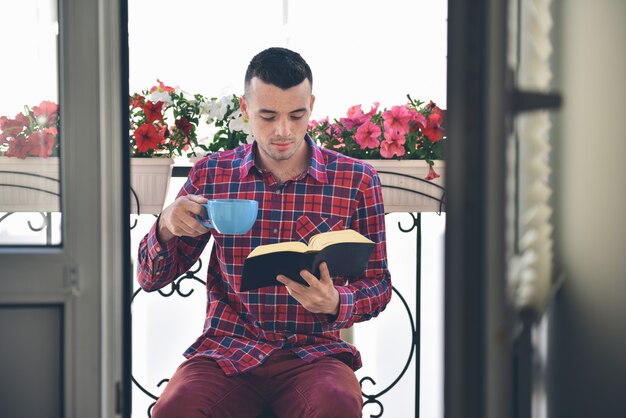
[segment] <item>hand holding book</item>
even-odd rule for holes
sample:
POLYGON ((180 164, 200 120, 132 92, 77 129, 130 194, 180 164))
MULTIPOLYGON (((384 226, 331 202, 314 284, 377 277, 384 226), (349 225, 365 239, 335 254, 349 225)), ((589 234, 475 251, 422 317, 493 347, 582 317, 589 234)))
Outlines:
POLYGON ((301 277, 307 282, 308 286, 305 286, 283 275, 277 275, 277 281, 285 285, 290 295, 294 298, 307 310, 314 313, 336 316, 339 310, 339 294, 333 283, 327 264, 323 261, 319 266, 319 278, 308 271, 302 270, 301 277))

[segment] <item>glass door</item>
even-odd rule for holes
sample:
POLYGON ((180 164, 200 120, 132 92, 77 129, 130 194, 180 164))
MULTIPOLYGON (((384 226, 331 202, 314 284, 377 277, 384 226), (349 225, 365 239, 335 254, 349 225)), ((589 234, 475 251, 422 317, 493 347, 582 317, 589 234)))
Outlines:
POLYGON ((114 0, 103 7, 95 0, 25 0, 0 3, 0 37, 4 40, 0 104, 0 331, 0 372, 5 383, 0 394, 0 417, 85 417, 112 416, 121 408, 115 397, 121 387, 121 319, 116 305, 121 300, 123 223, 121 114, 119 2, 114 0))

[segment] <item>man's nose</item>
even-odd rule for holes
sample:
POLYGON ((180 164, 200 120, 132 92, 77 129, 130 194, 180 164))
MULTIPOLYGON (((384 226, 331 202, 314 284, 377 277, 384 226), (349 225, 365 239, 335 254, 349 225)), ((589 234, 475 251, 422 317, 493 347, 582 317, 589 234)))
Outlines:
POLYGON ((288 138, 290 135, 291 126, 289 120, 285 119, 281 119, 277 122, 276 129, 276 136, 283 138, 288 138))

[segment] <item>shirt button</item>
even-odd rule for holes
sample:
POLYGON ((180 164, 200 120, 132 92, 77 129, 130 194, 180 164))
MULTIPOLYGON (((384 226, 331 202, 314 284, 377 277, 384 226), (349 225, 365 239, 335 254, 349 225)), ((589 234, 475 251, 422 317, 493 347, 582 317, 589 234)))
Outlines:
POLYGON ((259 360, 263 360, 265 357, 265 355, 263 354, 259 354, 258 357, 259 360))
POLYGON ((281 194, 281 190, 279 189, 277 189, 275 193, 279 195, 281 194))
POLYGON ((278 229, 276 228, 274 228, 273 231, 274 234, 277 234, 278 233, 278 229))

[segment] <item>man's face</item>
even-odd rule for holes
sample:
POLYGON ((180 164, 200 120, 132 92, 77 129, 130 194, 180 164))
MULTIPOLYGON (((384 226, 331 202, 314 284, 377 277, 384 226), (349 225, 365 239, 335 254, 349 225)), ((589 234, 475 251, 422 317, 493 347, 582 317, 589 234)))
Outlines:
POLYGON ((245 97, 241 98, 240 104, 243 115, 248 118, 249 122, 260 152, 261 161, 272 166, 288 160, 292 163, 298 163, 307 158, 308 152, 304 138, 314 102, 314 97, 311 93, 311 83, 306 79, 300 84, 285 90, 273 85, 264 83, 260 79, 255 77, 251 81, 245 97))

